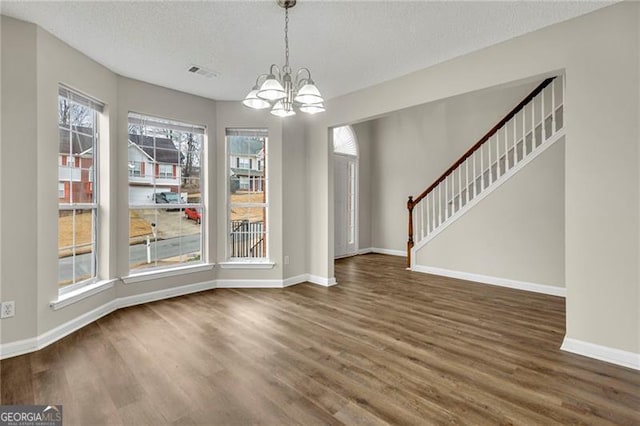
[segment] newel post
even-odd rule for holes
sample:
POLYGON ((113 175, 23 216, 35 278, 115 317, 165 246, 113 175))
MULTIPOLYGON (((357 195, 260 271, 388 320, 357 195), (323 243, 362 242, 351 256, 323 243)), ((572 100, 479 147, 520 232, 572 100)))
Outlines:
POLYGON ((407 269, 411 268, 411 250, 414 245, 413 232, 414 234, 413 227, 413 220, 412 220, 414 205, 413 197, 409 196, 407 201, 408 217, 408 229, 407 252, 407 269))

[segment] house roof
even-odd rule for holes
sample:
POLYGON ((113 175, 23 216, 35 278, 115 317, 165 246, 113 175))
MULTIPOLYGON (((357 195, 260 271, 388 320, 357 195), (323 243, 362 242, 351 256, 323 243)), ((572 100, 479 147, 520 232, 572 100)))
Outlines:
POLYGON ((91 135, 93 130, 90 128, 78 126, 73 126, 73 132, 69 132, 68 129, 59 128, 59 150, 60 154, 79 155, 93 148, 93 138, 91 135), (83 133, 76 133, 81 132, 83 133))
POLYGON ((182 156, 171 139, 139 135, 133 134, 129 134, 129 141, 136 145, 147 155, 153 160, 162 163, 166 163, 179 164, 182 156))
POLYGON ((229 136, 229 154, 233 155, 248 156, 258 156, 262 150, 263 146, 263 141, 254 137, 242 136, 229 136))

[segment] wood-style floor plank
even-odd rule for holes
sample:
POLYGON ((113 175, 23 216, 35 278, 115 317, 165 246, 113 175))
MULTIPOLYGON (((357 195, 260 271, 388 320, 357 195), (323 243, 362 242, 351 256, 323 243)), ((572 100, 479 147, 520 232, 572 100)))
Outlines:
POLYGON ((1 404, 63 404, 66 425, 120 424, 124 425, 297 424, 309 425, 384 424, 594 424, 640 425, 640 372, 559 351, 565 330, 565 303, 561 298, 405 271, 403 258, 380 255, 367 255, 336 261, 337 287, 327 288, 306 284, 283 289, 219 289, 119 310, 38 352, 0 362, 1 404))

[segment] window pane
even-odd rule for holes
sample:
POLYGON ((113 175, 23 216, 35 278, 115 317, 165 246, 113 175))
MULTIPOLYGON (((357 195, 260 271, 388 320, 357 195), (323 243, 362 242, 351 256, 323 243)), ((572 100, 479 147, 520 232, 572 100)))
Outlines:
POLYGON ((95 277, 95 257, 94 249, 95 245, 94 228, 94 218, 95 214, 93 209, 87 210, 63 210, 59 211, 58 225, 58 246, 59 268, 59 285, 63 286, 89 279, 95 277))
POLYGON ((98 181, 97 168, 94 160, 97 149, 97 136, 98 112, 88 105, 100 106, 95 101, 82 103, 83 96, 65 89, 67 94, 74 97, 58 96, 59 115, 58 146, 58 197, 60 207, 58 217, 58 229, 59 285, 63 286, 88 280, 96 277, 97 260, 95 250, 96 244, 97 214, 95 189, 98 181), (84 210, 72 208, 79 203, 92 205, 92 208, 84 210))
POLYGON ((229 172, 229 219, 228 254, 229 258, 267 258, 267 246, 266 209, 267 205, 266 184, 266 131, 245 130, 237 129, 233 130, 227 129, 227 141, 229 172))
POLYGON ((188 209, 160 209, 154 208, 130 210, 130 229, 129 234, 130 248, 129 261, 130 269, 139 269, 174 266, 185 263, 201 261, 201 248, 202 244, 201 235, 202 207, 188 209))
POLYGON ((266 257, 266 209, 263 207, 232 207, 231 212, 229 244, 229 252, 231 258, 259 258, 266 257))

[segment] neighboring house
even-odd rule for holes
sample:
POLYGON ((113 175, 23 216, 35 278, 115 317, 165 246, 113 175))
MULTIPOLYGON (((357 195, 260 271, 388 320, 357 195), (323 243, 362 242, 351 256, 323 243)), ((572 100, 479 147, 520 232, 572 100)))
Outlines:
POLYGON ((63 129, 59 129, 60 144, 58 158, 58 165, 59 175, 58 190, 59 202, 64 203, 89 203, 93 201, 93 157, 92 148, 93 144, 92 129, 80 127, 74 127, 75 131, 88 133, 84 134, 74 132, 70 142, 70 131, 63 129))
POLYGON ((182 155, 171 140, 167 138, 129 134, 128 140, 129 198, 130 205, 154 203, 153 192, 179 192, 180 182, 181 171, 180 166, 182 155))
POLYGON ((249 191, 260 192, 264 191, 264 155, 263 142, 254 138, 248 137, 236 137, 231 141, 229 149, 230 162, 232 177, 237 178, 237 191, 249 191))

